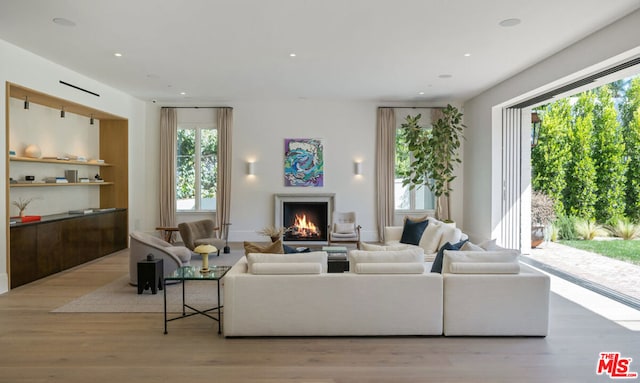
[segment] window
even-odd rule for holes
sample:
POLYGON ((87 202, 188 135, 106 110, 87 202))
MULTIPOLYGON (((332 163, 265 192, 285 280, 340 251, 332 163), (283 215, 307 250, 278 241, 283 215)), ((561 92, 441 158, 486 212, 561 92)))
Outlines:
POLYGON ((217 130, 211 125, 186 126, 180 125, 177 132, 177 148, 176 203, 178 211, 215 211, 216 207, 217 172, 217 161, 218 139, 217 130))
MULTIPOLYGON (((395 199, 394 204, 396 211, 412 211, 435 210, 435 200, 431 191, 425 186, 417 187, 412 190, 407 186, 402 186, 402 178, 400 178, 399 173, 402 170, 408 169, 414 158, 409 151, 405 141, 401 134, 396 134, 395 169, 394 192, 395 199)), ((401 129, 399 125, 405 121, 403 120, 399 122, 396 132, 399 133, 401 129)), ((422 114, 424 119, 425 113, 422 114)))

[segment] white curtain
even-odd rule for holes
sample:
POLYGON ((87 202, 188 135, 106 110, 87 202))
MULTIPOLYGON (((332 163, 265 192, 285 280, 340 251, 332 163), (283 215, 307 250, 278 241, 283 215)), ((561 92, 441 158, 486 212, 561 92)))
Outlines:
POLYGON ((176 227, 176 196, 175 192, 176 178, 176 163, 177 121, 177 113, 175 108, 161 108, 160 135, 160 202, 160 227, 176 227))
POLYGON ((376 167, 377 217, 376 217, 379 241, 384 242, 384 227, 392 225, 394 216, 394 189, 395 167, 395 139, 396 135, 395 126, 396 122, 395 117, 395 113, 393 108, 378 108, 377 117, 376 161, 376 167))

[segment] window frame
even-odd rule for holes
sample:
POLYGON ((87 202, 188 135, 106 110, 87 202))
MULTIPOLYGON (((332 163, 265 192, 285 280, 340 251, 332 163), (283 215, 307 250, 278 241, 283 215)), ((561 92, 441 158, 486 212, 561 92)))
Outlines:
POLYGON ((195 205, 194 209, 190 209, 186 210, 178 208, 178 203, 177 190, 178 186, 177 171, 178 157, 180 154, 178 151, 178 140, 176 136, 176 156, 174 160, 176 165, 176 181, 174 186, 176 193, 176 213, 184 214, 185 213, 214 213, 217 211, 215 203, 213 209, 202 209, 201 202, 202 198, 201 193, 201 174, 202 136, 201 132, 204 130, 213 130, 218 138, 219 138, 217 126, 214 123, 209 122, 205 123, 178 123, 177 131, 184 130, 195 130, 195 146, 194 151, 195 155, 194 162, 195 179, 194 186, 194 201, 195 205))

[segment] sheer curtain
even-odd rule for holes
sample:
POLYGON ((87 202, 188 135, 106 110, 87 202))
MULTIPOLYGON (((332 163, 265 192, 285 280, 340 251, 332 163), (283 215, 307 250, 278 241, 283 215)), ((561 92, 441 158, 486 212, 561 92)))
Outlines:
POLYGON ((395 167, 395 126, 396 122, 395 117, 395 113, 393 108, 378 108, 377 117, 376 161, 376 167, 377 215, 376 219, 378 228, 378 236, 380 241, 384 242, 384 227, 392 225, 394 216, 394 189, 395 167))
POLYGON ((228 240, 228 227, 230 216, 231 186, 232 142, 233 108, 217 108, 217 125, 219 138, 218 141, 218 159, 217 192, 216 196, 217 202, 216 211, 217 226, 221 228, 222 236, 228 240))
POLYGON ((175 108, 161 108, 160 135, 160 215, 160 227, 176 227, 176 196, 175 192, 176 178, 176 164, 177 120, 177 113, 175 108))

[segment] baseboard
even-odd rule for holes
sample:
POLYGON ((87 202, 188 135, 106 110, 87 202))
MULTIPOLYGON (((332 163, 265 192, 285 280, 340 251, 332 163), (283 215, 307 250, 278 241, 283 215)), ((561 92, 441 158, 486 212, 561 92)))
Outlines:
POLYGON ((9 291, 9 284, 8 275, 7 273, 4 273, 0 274, 0 294, 3 294, 9 291))

